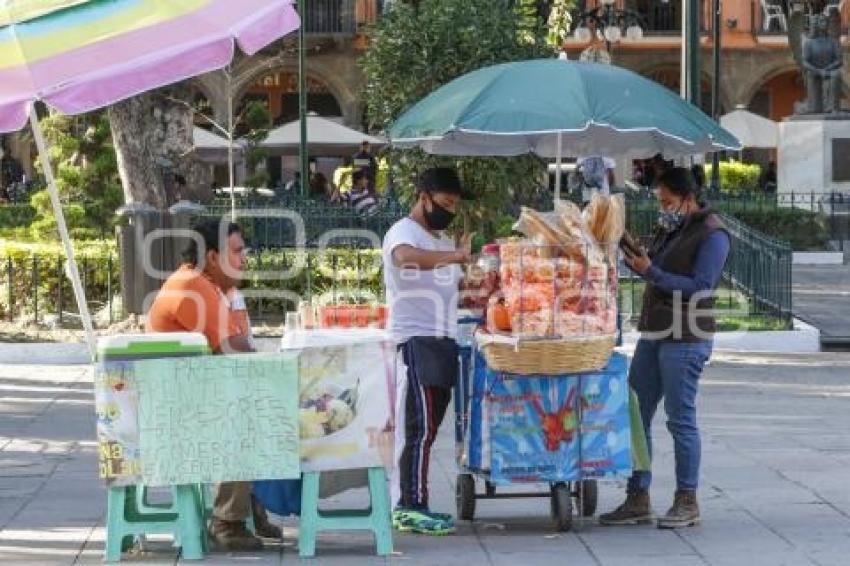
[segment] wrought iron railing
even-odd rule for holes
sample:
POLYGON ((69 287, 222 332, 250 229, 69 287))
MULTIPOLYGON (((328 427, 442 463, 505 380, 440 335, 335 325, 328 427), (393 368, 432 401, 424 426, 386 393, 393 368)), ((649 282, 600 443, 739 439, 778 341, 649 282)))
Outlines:
POLYGON ((305 17, 306 24, 305 31, 310 34, 337 34, 350 35, 356 33, 360 26, 375 22, 382 12, 383 0, 310 0, 306 2, 305 17))

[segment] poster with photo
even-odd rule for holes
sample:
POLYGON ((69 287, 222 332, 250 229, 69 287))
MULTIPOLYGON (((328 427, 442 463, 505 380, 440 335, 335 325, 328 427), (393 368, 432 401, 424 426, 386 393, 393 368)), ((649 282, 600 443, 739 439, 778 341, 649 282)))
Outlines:
POLYGON ((94 381, 97 436, 99 477, 112 486, 132 485, 141 482, 140 454, 138 424, 138 395, 132 361, 103 361, 96 367, 94 381))
POLYGON ((393 403, 392 396, 395 392, 394 349, 382 334, 363 330, 348 332, 311 332, 301 340, 290 340, 284 344, 284 348, 297 346, 300 351, 300 380, 299 411, 301 446, 301 465, 303 471, 325 471, 380 466, 391 466, 393 445, 390 429, 393 403))

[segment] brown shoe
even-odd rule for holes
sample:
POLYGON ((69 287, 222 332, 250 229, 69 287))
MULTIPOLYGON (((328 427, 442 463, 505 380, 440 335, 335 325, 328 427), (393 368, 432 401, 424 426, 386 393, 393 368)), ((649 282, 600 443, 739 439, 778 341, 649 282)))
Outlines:
POLYGON ((214 540, 217 549, 228 552, 246 552, 259 551, 263 549, 263 545, 262 541, 247 530, 244 521, 229 521, 213 518, 210 530, 211 535, 214 540))
POLYGON ((664 517, 658 518, 657 524, 658 528, 667 529, 671 529, 694 526, 700 522, 700 513, 695 490, 677 490, 675 496, 673 505, 664 517))
POLYGON ((252 510, 256 535, 260 537, 272 539, 282 539, 282 532, 281 528, 271 523, 268 519, 266 511, 256 498, 252 494, 252 510))
POLYGON ((650 506, 650 500, 648 491, 635 491, 637 492, 628 493, 625 502, 611 512, 599 516, 599 524, 606 526, 634 525, 651 522, 652 518, 652 514, 650 506))

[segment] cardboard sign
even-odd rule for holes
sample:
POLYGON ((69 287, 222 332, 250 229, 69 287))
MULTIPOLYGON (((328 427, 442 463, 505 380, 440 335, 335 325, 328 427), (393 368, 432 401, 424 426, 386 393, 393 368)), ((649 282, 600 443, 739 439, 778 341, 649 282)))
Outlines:
POLYGON ((298 356, 279 354, 254 354, 229 356, 208 356, 138 361, 133 363, 139 403, 138 419, 140 464, 143 483, 152 486, 266 479, 300 478, 298 418, 298 356))

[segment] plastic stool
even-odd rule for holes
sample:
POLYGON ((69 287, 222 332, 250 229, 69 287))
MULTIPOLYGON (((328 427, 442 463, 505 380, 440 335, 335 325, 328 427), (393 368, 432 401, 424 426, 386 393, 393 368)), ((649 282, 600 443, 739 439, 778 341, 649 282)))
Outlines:
POLYGON ((129 545, 134 537, 141 537, 152 534, 171 534, 182 549, 182 558, 188 560, 200 560, 204 558, 205 542, 202 495, 196 485, 180 485, 172 487, 173 500, 170 505, 154 506, 145 505, 146 511, 160 508, 159 512, 141 512, 139 508, 139 499, 146 500, 146 493, 139 497, 139 491, 145 488, 135 486, 111 487, 108 491, 105 560, 110 563, 120 561, 125 542, 129 545))
POLYGON ((320 531, 335 530, 370 530, 374 533, 377 555, 386 556, 392 553, 391 513, 385 472, 383 467, 368 468, 368 482, 370 494, 370 505, 369 509, 319 511, 319 494, 320 472, 307 472, 302 475, 302 488, 301 511, 299 530, 299 556, 303 558, 315 556, 316 537, 320 531))

